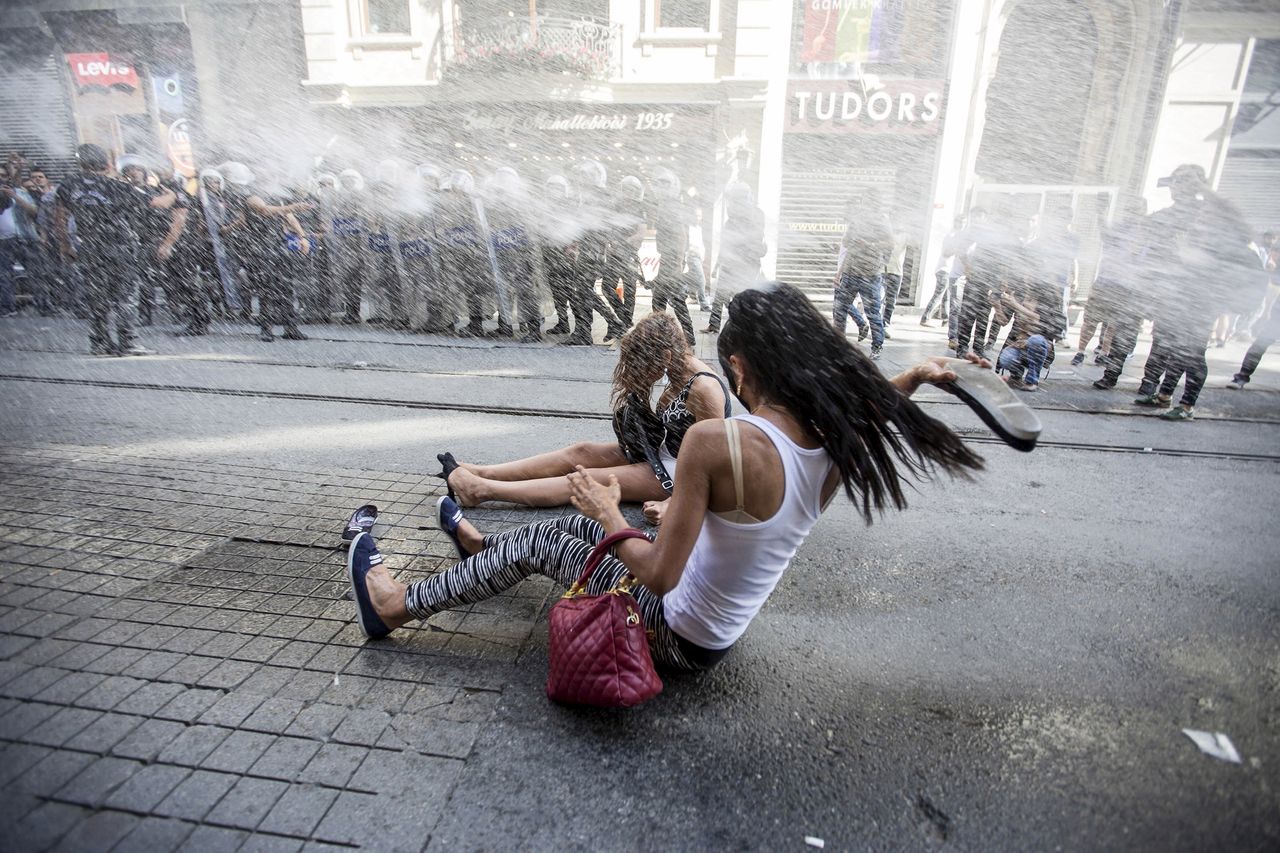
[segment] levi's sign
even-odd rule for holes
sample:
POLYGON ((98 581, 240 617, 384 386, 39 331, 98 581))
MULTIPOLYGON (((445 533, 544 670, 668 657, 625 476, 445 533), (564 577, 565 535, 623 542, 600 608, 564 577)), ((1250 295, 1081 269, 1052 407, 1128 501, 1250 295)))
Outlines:
POLYGON ((96 86, 109 87, 115 85, 125 85, 136 89, 139 85, 137 73, 131 64, 105 53, 80 53, 66 55, 77 86, 96 86))
POLYGON ((943 82, 924 80, 879 80, 875 88, 865 87, 857 80, 793 80, 788 85, 786 132, 798 133, 834 134, 899 133, 929 135, 936 134, 941 123, 943 102, 943 82))

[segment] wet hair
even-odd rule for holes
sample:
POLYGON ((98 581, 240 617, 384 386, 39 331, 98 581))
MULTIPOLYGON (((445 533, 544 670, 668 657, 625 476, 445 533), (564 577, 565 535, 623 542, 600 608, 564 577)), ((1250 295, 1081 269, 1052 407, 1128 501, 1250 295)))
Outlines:
POLYGON ((619 346, 619 359, 613 374, 612 406, 615 411, 623 406, 631 395, 647 402, 652 389, 654 373, 660 368, 666 370, 670 365, 682 363, 692 353, 682 330, 673 316, 664 312, 651 314, 639 321, 634 328, 622 337, 619 346))
POLYGON ((718 341, 719 362, 732 383, 738 383, 728 359, 736 354, 747 362, 751 383, 764 401, 786 409, 828 453, 838 470, 846 494, 859 508, 868 525, 872 521, 873 509, 882 513, 888 504, 899 510, 908 506, 902 485, 908 474, 919 480, 940 468, 953 476, 965 477, 983 467, 982 458, 967 448, 947 426, 926 414, 882 375, 873 362, 831 326, 800 291, 787 284, 774 283, 740 292, 729 304, 729 320, 718 341))

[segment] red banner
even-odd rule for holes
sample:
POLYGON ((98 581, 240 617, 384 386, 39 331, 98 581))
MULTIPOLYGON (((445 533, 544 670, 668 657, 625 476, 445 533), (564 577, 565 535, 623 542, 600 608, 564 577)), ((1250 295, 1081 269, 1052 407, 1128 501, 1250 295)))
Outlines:
POLYGON ((80 53, 66 55, 74 80, 79 87, 95 86, 108 87, 119 85, 135 89, 139 88, 139 79, 132 64, 106 53, 80 53))

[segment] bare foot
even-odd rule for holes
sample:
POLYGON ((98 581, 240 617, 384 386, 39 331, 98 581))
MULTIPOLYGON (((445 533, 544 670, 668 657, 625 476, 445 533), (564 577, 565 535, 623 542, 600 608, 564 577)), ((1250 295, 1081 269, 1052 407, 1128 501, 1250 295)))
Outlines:
POLYGON ((448 484, 453 490, 458 504, 463 507, 473 507, 483 502, 487 499, 484 493, 485 480, 464 467, 460 466, 449 477, 448 484))
POLYGON ((406 587, 394 579, 384 565, 379 565, 372 568, 366 575, 365 581, 371 604, 378 616, 388 628, 395 629, 407 623, 412 619, 405 606, 405 597, 406 587))

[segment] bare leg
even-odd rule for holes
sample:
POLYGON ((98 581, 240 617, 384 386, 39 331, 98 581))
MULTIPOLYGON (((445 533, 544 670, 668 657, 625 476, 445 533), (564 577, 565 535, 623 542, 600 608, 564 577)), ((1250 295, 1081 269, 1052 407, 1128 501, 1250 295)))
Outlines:
MULTIPOLYGON (((380 564, 371 568, 366 577, 366 585, 375 611, 388 628, 394 629, 404 625, 413 619, 405 607, 405 585, 393 578, 385 565, 380 564)), ((457 527, 458 538, 464 550, 472 556, 484 549, 484 536, 469 520, 464 518, 457 527)))
POLYGON ((405 597, 406 587, 391 576, 385 565, 381 564, 370 569, 364 578, 371 603, 378 616, 388 628, 393 630, 406 624, 412 619, 405 605, 405 597))
MULTIPOLYGON (((486 501, 501 501, 536 507, 551 507, 569 505, 571 492, 567 477, 563 475, 512 482, 482 478, 461 467, 450 478, 449 482, 462 506, 473 506, 486 501)), ((666 499, 667 495, 647 464, 641 463, 620 466, 588 469, 586 473, 603 484, 607 484, 610 475, 617 476, 620 485, 622 501, 631 502, 666 499)))
POLYGON ((589 468, 609 468, 627 465, 627 459, 616 442, 580 442, 568 447, 520 460, 492 465, 460 464, 460 467, 484 479, 503 481, 525 481, 566 475, 574 471, 577 464, 589 468))

